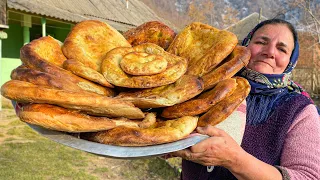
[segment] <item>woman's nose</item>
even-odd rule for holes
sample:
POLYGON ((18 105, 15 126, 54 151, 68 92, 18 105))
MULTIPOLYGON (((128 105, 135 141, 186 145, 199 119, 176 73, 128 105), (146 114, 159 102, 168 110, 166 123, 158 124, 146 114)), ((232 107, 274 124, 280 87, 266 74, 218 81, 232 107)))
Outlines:
POLYGON ((274 45, 270 44, 266 46, 265 45, 264 53, 270 58, 274 58, 275 57, 276 47, 274 45))

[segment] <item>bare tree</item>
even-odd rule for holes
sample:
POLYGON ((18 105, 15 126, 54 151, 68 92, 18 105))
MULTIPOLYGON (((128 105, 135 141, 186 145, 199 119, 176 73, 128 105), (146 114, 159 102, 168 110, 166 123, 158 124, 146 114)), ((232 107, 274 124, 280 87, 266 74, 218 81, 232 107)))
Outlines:
POLYGON ((320 23, 319 18, 320 20, 320 13, 316 10, 320 8, 320 5, 318 4, 313 0, 288 0, 288 1, 285 6, 279 9, 275 9, 273 10, 273 14, 277 14, 273 17, 291 16, 289 18, 295 22, 293 23, 297 24, 297 26, 305 31, 308 31, 313 34, 315 39, 318 44, 320 43, 320 30, 319 32, 320 23), (297 14, 291 13, 290 12, 296 11, 300 9, 302 12, 301 17, 297 17, 297 14))
POLYGON ((210 0, 205 0, 199 3, 196 3, 196 1, 192 1, 189 6, 188 11, 188 15, 191 23, 192 22, 196 21, 200 22, 205 23, 210 23, 208 20, 208 15, 209 17, 213 9, 214 5, 212 1, 210 0))

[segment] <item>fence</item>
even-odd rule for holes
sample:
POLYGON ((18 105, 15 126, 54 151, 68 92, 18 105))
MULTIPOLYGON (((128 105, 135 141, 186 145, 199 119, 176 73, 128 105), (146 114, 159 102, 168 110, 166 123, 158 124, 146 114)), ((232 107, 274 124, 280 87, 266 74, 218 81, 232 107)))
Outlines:
POLYGON ((307 91, 318 106, 320 106, 320 70, 317 68, 316 67, 312 68, 300 68, 296 67, 292 73, 292 80, 298 83, 307 91))

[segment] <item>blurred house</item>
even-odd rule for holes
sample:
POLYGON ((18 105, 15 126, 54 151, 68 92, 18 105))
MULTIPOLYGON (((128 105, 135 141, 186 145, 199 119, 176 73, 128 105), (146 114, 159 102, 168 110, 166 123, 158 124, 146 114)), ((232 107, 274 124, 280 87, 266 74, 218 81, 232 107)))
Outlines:
POLYGON ((255 12, 237 22, 236 24, 232 25, 225 29, 227 30, 234 33, 238 37, 239 45, 247 35, 258 23, 262 21, 267 20, 267 18, 255 12))

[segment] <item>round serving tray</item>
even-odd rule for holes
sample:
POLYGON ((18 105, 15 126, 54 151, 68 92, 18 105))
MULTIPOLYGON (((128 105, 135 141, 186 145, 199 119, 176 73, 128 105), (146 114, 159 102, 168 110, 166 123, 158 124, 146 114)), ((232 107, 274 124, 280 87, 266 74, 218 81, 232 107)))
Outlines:
MULTIPOLYGON (((76 149, 99 155, 117 158, 137 158, 153 156, 159 156, 168 153, 184 149, 194 145, 203 140, 208 138, 210 136, 193 133, 186 138, 178 141, 164 144, 148 146, 138 147, 130 147, 118 146, 102 144, 78 138, 77 136, 63 132, 51 130, 39 126, 28 124, 29 126, 43 136, 56 142, 76 149)), ((238 144, 242 144, 241 143, 243 136, 246 121, 245 118, 245 114, 241 111, 235 111, 227 118, 223 121, 219 123, 216 127, 221 129, 228 133, 238 144)))
POLYGON ((119 158, 132 158, 153 156, 157 156, 187 148, 209 137, 208 136, 199 134, 194 134, 187 138, 175 142, 157 145, 150 146, 136 147, 129 147, 109 145, 93 142, 78 138, 75 136, 62 132, 51 130, 34 125, 28 124, 29 126, 40 134, 49 139, 61 144, 80 150, 99 155, 104 156, 119 158))

